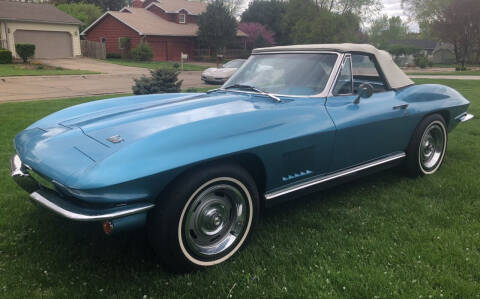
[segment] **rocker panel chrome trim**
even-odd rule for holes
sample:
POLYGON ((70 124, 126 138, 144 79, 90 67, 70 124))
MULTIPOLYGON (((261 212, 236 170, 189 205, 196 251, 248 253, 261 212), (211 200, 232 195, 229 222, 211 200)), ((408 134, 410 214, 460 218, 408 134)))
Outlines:
POLYGON ((268 200, 285 195, 289 193, 297 191, 322 183, 346 176, 377 166, 403 158, 407 155, 404 153, 401 153, 393 155, 380 159, 364 164, 327 175, 319 177, 316 177, 309 181, 303 182, 296 185, 291 186, 272 192, 264 194, 267 201, 268 200))

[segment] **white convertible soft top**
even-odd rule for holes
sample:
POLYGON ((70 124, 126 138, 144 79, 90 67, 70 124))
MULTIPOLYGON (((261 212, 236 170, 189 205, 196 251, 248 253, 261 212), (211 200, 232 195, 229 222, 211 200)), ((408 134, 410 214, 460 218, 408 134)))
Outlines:
POLYGON ((414 84, 414 82, 398 67, 389 53, 383 50, 380 50, 369 44, 359 44, 345 43, 343 44, 321 44, 303 45, 281 46, 254 49, 252 53, 255 54, 268 52, 309 51, 321 51, 350 52, 360 52, 374 55, 390 87, 396 89, 414 84))

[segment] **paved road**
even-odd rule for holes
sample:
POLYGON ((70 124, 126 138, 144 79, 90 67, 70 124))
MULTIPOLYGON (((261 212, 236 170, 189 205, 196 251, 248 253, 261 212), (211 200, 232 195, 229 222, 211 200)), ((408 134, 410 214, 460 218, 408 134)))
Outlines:
MULTIPOLYGON (((0 77, 0 102, 76 97, 117 93, 131 93, 131 86, 134 84, 133 79, 149 74, 147 69, 141 68, 122 66, 88 58, 77 58, 71 59, 40 60, 40 62, 51 65, 71 69, 82 69, 94 71, 103 73, 96 75, 54 76, 0 77)), ((200 72, 188 71, 181 73, 179 77, 183 80, 182 88, 197 87, 216 87, 212 85, 205 85, 200 79, 200 72)), ((480 80, 480 76, 456 76, 452 75, 448 76, 442 75, 437 76, 425 75, 412 75, 411 78, 447 79, 468 80, 480 80)))
MULTIPOLYGON (((134 84, 133 79, 149 74, 148 70, 143 68, 129 67, 112 64, 88 58, 78 58, 74 59, 41 60, 42 63, 65 68, 74 69, 84 69, 99 72, 103 74, 93 75, 55 76, 0 77, 0 102, 15 101, 62 98, 109 94, 116 93, 132 93, 131 87, 134 84)), ((181 88, 198 87, 215 87, 211 85, 205 85, 200 79, 201 72, 193 71, 185 71, 180 74, 179 79, 184 80, 181 88)))

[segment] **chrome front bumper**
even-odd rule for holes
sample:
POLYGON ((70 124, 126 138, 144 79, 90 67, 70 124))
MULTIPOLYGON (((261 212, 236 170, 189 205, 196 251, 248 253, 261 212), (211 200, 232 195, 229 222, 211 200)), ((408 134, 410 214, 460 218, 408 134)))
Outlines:
POLYGON ((202 75, 201 78, 203 81, 211 83, 221 84, 225 83, 228 79, 229 78, 222 78, 207 76, 202 75))
POLYGON ((154 204, 146 203, 139 203, 109 208, 103 208, 99 209, 87 208, 80 206, 72 201, 64 198, 51 189, 45 188, 34 179, 30 174, 31 169, 23 163, 18 155, 13 155, 10 160, 10 165, 11 175, 13 179, 19 186, 30 194, 30 198, 35 202, 60 215, 69 219, 80 221, 98 221, 109 220, 144 212, 154 207, 154 204))

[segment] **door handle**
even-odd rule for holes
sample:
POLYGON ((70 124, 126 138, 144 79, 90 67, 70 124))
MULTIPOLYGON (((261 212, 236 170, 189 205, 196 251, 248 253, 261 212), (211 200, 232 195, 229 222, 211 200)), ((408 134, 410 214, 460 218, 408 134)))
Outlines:
POLYGON ((394 106, 393 108, 394 110, 398 110, 402 109, 403 110, 408 109, 406 108, 410 105, 408 104, 404 104, 402 105, 394 106))

